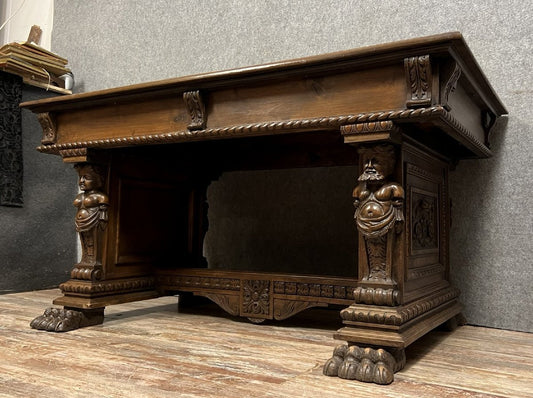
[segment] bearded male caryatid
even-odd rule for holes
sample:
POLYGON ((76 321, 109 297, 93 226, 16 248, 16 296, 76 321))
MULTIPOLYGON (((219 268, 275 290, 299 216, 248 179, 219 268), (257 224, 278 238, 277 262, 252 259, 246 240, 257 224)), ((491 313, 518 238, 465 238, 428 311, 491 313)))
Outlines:
POLYGON ((391 280, 391 265, 387 263, 387 240, 389 235, 400 231, 400 227, 404 220, 402 210, 404 195, 404 189, 397 183, 386 180, 393 173, 395 162, 395 153, 392 145, 376 145, 369 147, 363 147, 359 150, 363 163, 363 171, 358 179, 359 183, 353 191, 354 203, 356 209, 354 217, 359 231, 365 239, 368 262, 368 274, 363 276, 363 280, 391 280))

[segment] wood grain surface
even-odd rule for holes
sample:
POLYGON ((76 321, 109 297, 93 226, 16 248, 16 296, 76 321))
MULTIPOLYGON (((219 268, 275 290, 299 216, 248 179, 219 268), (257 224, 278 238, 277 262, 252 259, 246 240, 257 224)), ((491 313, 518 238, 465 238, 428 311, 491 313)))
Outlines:
POLYGON ((0 296, 0 397, 296 397, 531 397, 533 390, 533 334, 466 326, 450 332, 434 330, 407 348, 407 364, 388 387, 322 376, 322 367, 337 343, 332 338, 333 331, 341 325, 337 312, 320 309, 306 311, 286 321, 258 325, 230 316, 212 303, 178 310, 177 297, 167 297, 113 306, 106 309, 105 324, 63 333, 50 333, 30 329, 29 323, 58 293, 58 289, 4 295, 0 296))

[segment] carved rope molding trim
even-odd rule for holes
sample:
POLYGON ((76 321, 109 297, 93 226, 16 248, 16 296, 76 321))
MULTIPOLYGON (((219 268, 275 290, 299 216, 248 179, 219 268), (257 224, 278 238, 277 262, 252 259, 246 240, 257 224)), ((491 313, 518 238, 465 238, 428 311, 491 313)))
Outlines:
POLYGON ((159 134, 152 134, 106 139, 91 140, 60 144, 42 145, 36 148, 39 152, 60 154, 60 150, 71 150, 85 148, 110 148, 134 145, 151 145, 195 141, 206 139, 241 137, 272 132, 282 133, 288 131, 302 131, 316 129, 329 129, 333 130, 347 124, 367 123, 385 121, 404 121, 422 119, 440 118, 449 126, 456 130, 484 154, 489 157, 491 152, 484 144, 477 140, 473 134, 446 111, 443 106, 434 106, 426 108, 408 109, 350 115, 267 122, 190 131, 181 131, 159 134))
POLYGON ((87 149, 88 148, 84 147, 83 148, 79 148, 67 149, 59 150, 59 154, 64 158, 81 157, 88 155, 87 154, 87 149))

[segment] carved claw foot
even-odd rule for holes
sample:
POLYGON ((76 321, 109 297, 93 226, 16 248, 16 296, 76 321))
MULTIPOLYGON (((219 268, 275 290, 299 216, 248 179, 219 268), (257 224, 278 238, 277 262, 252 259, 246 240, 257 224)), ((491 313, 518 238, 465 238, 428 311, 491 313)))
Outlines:
POLYGON ((402 369, 405 364, 405 354, 403 349, 387 351, 381 348, 375 349, 368 347, 365 348, 352 345, 343 344, 336 347, 333 353, 333 357, 326 362, 323 369, 323 373, 328 376, 337 376, 344 379, 356 380, 366 382, 372 382, 378 384, 390 384, 394 379, 394 373, 402 369))
POLYGON ((63 309, 57 308, 49 308, 45 310, 44 314, 35 318, 30 324, 31 327, 35 329, 56 332, 64 332, 80 328, 99 324, 103 323, 104 315, 104 310, 103 308, 92 310, 83 310, 68 308, 63 309))

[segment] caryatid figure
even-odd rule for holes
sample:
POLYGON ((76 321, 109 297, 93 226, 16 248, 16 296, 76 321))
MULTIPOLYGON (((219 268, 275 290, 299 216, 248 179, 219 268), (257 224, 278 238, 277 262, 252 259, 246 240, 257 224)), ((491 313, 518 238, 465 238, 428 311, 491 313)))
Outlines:
POLYGON ((362 280, 391 281, 391 264, 387 264, 387 240, 394 237, 390 235, 401 231, 401 225, 404 220, 402 209, 404 197, 404 191, 399 183, 388 181, 388 177, 393 173, 395 162, 395 153, 392 145, 376 145, 371 147, 362 147, 359 151, 363 161, 363 172, 358 179, 359 183, 353 191, 354 203, 356 209, 354 217, 359 231, 364 237, 368 261, 368 274, 363 276, 362 280))
POLYGON ((107 224, 109 201, 108 196, 101 192, 103 182, 98 167, 90 164, 81 164, 75 166, 79 176, 79 186, 82 192, 77 195, 73 203, 77 210, 75 221, 77 231, 80 235, 80 239, 82 247, 82 258, 79 265, 85 265, 92 266, 96 265, 95 251, 95 247, 98 231, 104 230, 107 224))

